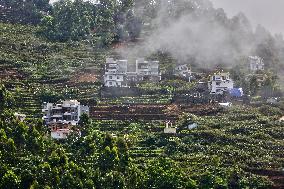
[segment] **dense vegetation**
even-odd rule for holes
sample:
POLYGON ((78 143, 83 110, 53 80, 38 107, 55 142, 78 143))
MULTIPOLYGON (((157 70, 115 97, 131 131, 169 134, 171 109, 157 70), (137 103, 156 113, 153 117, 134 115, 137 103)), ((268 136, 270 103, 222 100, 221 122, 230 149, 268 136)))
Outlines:
MULTIPOLYGON (((273 184, 265 177, 258 175, 265 175, 265 170, 280 170, 284 163, 282 152, 284 148, 283 138, 284 124, 277 121, 278 116, 284 113, 279 108, 274 111, 270 110, 268 116, 264 110, 270 107, 252 108, 235 107, 224 112, 215 117, 199 117, 191 115, 184 115, 179 123, 179 134, 171 136, 162 133, 163 127, 160 122, 147 123, 143 122, 136 123, 108 121, 101 122, 84 119, 84 125, 77 126, 83 131, 83 136, 79 137, 75 135, 70 136, 66 141, 54 141, 47 136, 46 129, 39 120, 30 120, 24 123, 16 120, 11 111, 6 108, 1 112, 0 130, 1 150, 0 162, 1 188, 40 188, 44 187, 59 188, 172 188, 268 188, 273 184), (190 121, 198 124, 198 128, 191 130, 185 128, 190 121)), ((9 93, 2 86, 1 93, 7 103, 11 100, 9 93)))
POLYGON ((0 188, 223 188, 266 188, 283 186, 284 151, 284 124, 277 120, 284 115, 283 100, 273 105, 269 104, 263 105, 267 98, 281 96, 279 77, 283 69, 284 53, 284 43, 281 36, 273 36, 260 26, 253 32, 248 21, 242 13, 229 20, 222 9, 214 9, 208 0, 153 1, 149 0, 125 0, 121 1, 103 0, 98 4, 80 0, 62 0, 50 5, 48 0, 0 0, 0 163, 0 188), (42 102, 56 102, 63 99, 77 99, 83 104, 89 105, 146 104, 158 105, 171 104, 174 99, 197 90, 195 81, 189 83, 178 77, 173 77, 171 73, 175 63, 190 63, 196 72, 209 71, 200 67, 197 59, 191 55, 185 60, 179 60, 163 48, 149 56, 160 61, 164 79, 159 84, 141 83, 136 87, 140 94, 120 97, 101 97, 101 78, 105 58, 109 56, 118 57, 117 48, 126 44, 130 46, 140 43, 153 33, 157 32, 162 22, 164 27, 182 16, 192 14, 195 19, 221 25, 230 35, 229 39, 233 44, 233 50, 242 51, 243 43, 253 44, 253 54, 263 57, 266 65, 266 71, 257 73, 265 78, 260 84, 253 75, 243 79, 250 74, 246 68, 246 52, 231 62, 229 67, 224 60, 218 60, 218 68, 224 68, 230 71, 237 87, 243 87, 246 93, 259 102, 252 105, 238 105, 221 111, 213 116, 181 114, 177 123, 178 135, 167 135, 163 133, 164 123, 160 121, 118 121, 110 120, 104 121, 92 120, 85 116, 78 127, 82 132, 82 136, 72 135, 65 141, 58 141, 50 139, 49 132, 40 119, 42 102), (27 114, 27 119, 22 123, 14 117, 15 112, 27 114), (199 126, 191 130, 186 127, 193 122, 199 126))

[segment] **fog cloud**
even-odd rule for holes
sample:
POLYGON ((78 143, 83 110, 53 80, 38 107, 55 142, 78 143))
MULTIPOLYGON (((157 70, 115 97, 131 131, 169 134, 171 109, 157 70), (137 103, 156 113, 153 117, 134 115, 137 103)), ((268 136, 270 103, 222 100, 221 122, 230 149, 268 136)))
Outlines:
POLYGON ((186 11, 185 13, 178 16, 169 17, 167 5, 162 5, 159 10, 157 18, 152 23, 154 28, 150 36, 144 36, 144 42, 134 48, 120 49, 121 56, 130 58, 135 57, 146 57, 158 51, 166 52, 170 53, 172 57, 178 60, 178 62, 183 63, 197 64, 202 67, 210 67, 221 64, 224 65, 231 65, 242 56, 249 56, 252 50, 252 45, 246 38, 246 36, 253 32, 245 17, 240 16, 232 22, 236 22, 237 28, 232 33, 232 28, 227 27, 235 24, 225 24, 228 20, 224 11, 220 10, 216 11, 212 9, 212 5, 209 1, 205 0, 203 1, 198 1, 203 3, 202 6, 196 5, 195 10, 191 12, 186 11))
POLYGON ((216 8, 222 8, 225 10, 229 17, 231 17, 241 12, 245 13, 245 14, 249 19, 254 26, 260 24, 267 28, 269 30, 274 33, 284 33, 284 22, 282 21, 284 17, 284 13, 283 9, 284 5, 284 1, 282 0, 211 0, 216 8))

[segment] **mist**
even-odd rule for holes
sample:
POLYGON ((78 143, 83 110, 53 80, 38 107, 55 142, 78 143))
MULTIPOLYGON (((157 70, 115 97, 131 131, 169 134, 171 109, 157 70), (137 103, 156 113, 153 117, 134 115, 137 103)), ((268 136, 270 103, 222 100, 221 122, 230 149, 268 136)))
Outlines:
POLYGON ((243 12, 249 19, 254 27, 258 25, 259 24, 263 25, 263 26, 273 33, 283 33, 284 31, 284 24, 282 20, 284 16, 283 8, 284 6, 284 1, 282 0, 212 0, 213 3, 215 8, 223 8, 226 12, 229 17, 232 17, 240 12, 243 12))
POLYGON ((210 1, 205 0, 201 1, 197 1, 201 4, 193 4, 189 6, 195 6, 193 10, 180 13, 179 10, 173 10, 169 11, 169 3, 162 3, 158 11, 157 17, 151 23, 153 29, 150 36, 143 36, 143 43, 130 48, 119 49, 119 53, 124 57, 130 58, 137 57, 147 57, 156 52, 167 52, 180 63, 196 64, 205 68, 213 67, 219 65, 231 66, 243 56, 248 56, 254 51, 252 44, 246 37, 252 35, 253 30, 247 19, 241 14, 229 23, 226 14, 222 9, 216 10, 213 9, 213 5, 210 1), (175 16, 169 16, 170 11, 175 16), (236 25, 236 29, 231 27, 236 25))

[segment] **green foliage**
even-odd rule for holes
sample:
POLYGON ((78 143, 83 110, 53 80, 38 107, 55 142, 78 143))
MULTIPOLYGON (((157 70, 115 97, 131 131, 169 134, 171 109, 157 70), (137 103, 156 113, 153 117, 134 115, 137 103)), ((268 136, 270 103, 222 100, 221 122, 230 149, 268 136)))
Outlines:
POLYGON ((43 16, 44 11, 46 13, 51 10, 51 7, 49 3, 49 0, 31 0, 27 1, 23 0, 2 0, 0 3, 1 10, 1 14, 0 21, 3 22, 7 22, 15 24, 17 23, 22 24, 38 24, 43 16))
POLYGON ((259 110, 263 115, 268 116, 275 116, 279 117, 283 115, 283 110, 282 112, 280 108, 279 108, 267 105, 264 105, 260 107, 259 110))
POLYGON ((93 21, 92 16, 92 12, 90 8, 91 5, 82 1, 83 0, 77 0, 73 2, 69 0, 62 0, 55 3, 53 9, 53 16, 46 16, 42 19, 41 24, 41 29, 40 33, 47 38, 51 40, 60 41, 76 40, 85 39, 90 32, 91 26, 93 21))
POLYGON ((1 179, 1 188, 6 188, 17 189, 19 186, 20 180, 19 178, 12 170, 8 170, 5 174, 1 179))
MULTIPOLYGON (((47 130, 40 121, 29 119, 24 123, 15 119, 14 112, 10 111, 16 98, 18 110, 30 110, 28 115, 33 116, 40 111, 41 101, 54 102, 60 99, 81 98, 87 102, 98 95, 99 81, 93 84, 77 82, 77 76, 88 71, 90 67, 99 73, 109 52, 89 48, 90 43, 73 41, 90 38, 94 31, 95 36, 104 47, 113 43, 130 39, 135 41, 140 35, 142 23, 149 23, 156 15, 161 1, 135 1, 135 6, 143 7, 142 16, 137 17, 137 11, 133 11, 133 0, 117 1, 101 1, 101 5, 94 5, 78 0, 74 2, 63 0, 54 5, 53 13, 43 17, 40 29, 41 35, 53 41, 68 41, 68 43, 47 42, 35 35, 38 27, 4 24, 0 24, 1 37, 0 58, 1 69, 8 70, 13 67, 23 78, 7 79, 8 88, 0 86, 0 188, 7 188, 201 188, 269 188, 273 183, 269 182, 267 177, 257 176, 262 175, 267 176, 277 170, 283 169, 283 124, 275 120, 284 113, 280 109, 269 106, 254 108, 245 106, 232 108, 215 116, 204 116, 184 115, 177 123, 179 133, 174 136, 169 136, 162 133, 164 127, 161 122, 117 121, 113 120, 101 121, 92 121, 85 115, 81 116, 80 129, 86 131, 82 137, 72 135, 65 141, 56 141, 51 139, 47 130), (184 128, 192 121, 196 122, 200 127, 190 130, 184 128)), ((191 89, 193 85, 173 79, 157 84, 142 83, 138 88, 148 94, 137 98, 117 99, 116 103, 126 102, 139 103, 169 103, 173 93, 191 89)), ((251 81, 240 81, 247 75, 240 70, 234 72, 238 86, 245 86, 249 94, 258 94, 263 87, 269 91, 277 92, 276 78, 273 74, 265 73, 265 80, 260 89, 256 78, 251 78, 251 81)), ((272 64, 278 62, 275 54, 274 41, 270 39, 260 43, 257 52, 272 64)), ((192 12, 195 1, 170 1, 177 7, 171 7, 171 17, 178 17, 184 12, 192 12)), ((240 24, 247 24, 245 18, 239 16, 230 21, 219 13, 221 23, 234 23, 229 26, 238 29, 240 24)), ((24 1, 27 3, 34 2, 39 9, 45 10, 46 1, 24 1)), ((174 61, 162 54, 160 58, 165 62, 164 68, 169 67, 174 61)), ((236 30, 242 37, 246 31, 236 30)))
POLYGON ((14 99, 12 95, 9 91, 7 91, 4 85, 0 84, 0 112, 5 111, 3 110, 13 108, 14 103, 15 103, 14 99))
POLYGON ((191 179, 186 176, 177 166, 175 162, 168 159, 161 158, 156 161, 151 162, 147 168, 146 167, 147 174, 146 188, 171 188, 173 189, 176 188, 197 188, 197 185, 194 180, 191 179))
POLYGON ((34 125, 27 126, 23 123, 15 120, 12 112, 5 111, 1 114, 0 129, 0 173, 1 183, 16 188, 22 187, 41 188, 45 187, 56 188, 112 188, 118 186, 124 188, 248 188, 266 188, 272 185, 266 178, 252 174, 249 170, 267 169, 271 166, 281 166, 280 154, 277 149, 283 145, 279 133, 283 133, 282 127, 275 125, 271 116, 266 117, 262 114, 260 109, 252 108, 237 107, 231 109, 223 115, 221 114, 216 117, 200 117, 192 115, 184 116, 180 124, 184 124, 189 120, 198 123, 199 128, 170 137, 160 133, 158 123, 123 123, 121 131, 116 131, 118 124, 111 129, 118 137, 95 129, 106 127, 106 123, 110 126, 111 122, 88 122, 86 135, 75 140, 54 141, 46 137, 45 131, 34 125), (138 138, 129 149, 128 142, 131 134, 138 138), (240 168, 232 169, 237 164, 240 168))

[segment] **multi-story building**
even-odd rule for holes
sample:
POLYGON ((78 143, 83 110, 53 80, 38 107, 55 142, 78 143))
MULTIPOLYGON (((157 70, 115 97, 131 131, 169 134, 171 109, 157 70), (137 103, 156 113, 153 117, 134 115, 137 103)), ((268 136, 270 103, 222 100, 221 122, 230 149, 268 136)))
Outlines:
POLYGON ((264 63, 262 58, 257 56, 250 56, 248 57, 249 63, 249 65, 250 71, 255 72, 259 70, 264 70, 264 63))
POLYGON ((131 85, 131 83, 137 83, 137 82, 146 80, 153 81, 160 81, 161 79, 161 75, 159 69, 159 62, 157 61, 146 61, 143 59, 137 59, 135 63, 135 70, 131 72, 129 71, 128 70, 128 61, 126 60, 115 60, 112 58, 107 58, 106 61, 104 79, 104 85, 107 87, 127 87, 131 85))
POLYGON ((127 60, 115 60, 112 58, 107 58, 106 61, 104 78, 104 82, 105 86, 110 87, 127 87, 126 75, 127 73, 127 60))
POLYGON ((161 76, 159 68, 159 61, 145 61, 145 59, 137 59, 136 62, 136 69, 137 77, 140 78, 142 79, 140 80, 158 81, 162 80, 161 79, 161 76))
POLYGON ((225 92, 231 90, 229 89, 233 89, 234 83, 232 79, 230 77, 229 73, 217 73, 212 76, 210 76, 210 81, 208 82, 208 86, 210 94, 223 94, 225 92))
POLYGON ((87 106, 81 105, 79 104, 81 103, 76 100, 67 100, 69 101, 64 101, 60 104, 46 103, 43 104, 43 108, 42 111, 44 115, 43 114, 43 119, 47 125, 48 124, 59 122, 66 123, 73 125, 77 125, 80 119, 80 116, 85 113, 89 116, 89 107, 87 106))

